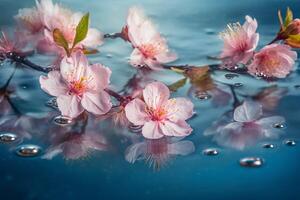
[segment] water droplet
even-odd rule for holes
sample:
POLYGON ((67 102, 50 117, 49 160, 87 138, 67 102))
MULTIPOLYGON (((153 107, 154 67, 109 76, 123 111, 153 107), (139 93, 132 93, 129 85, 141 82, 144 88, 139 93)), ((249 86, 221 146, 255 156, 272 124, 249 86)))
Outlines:
POLYGON ((142 131, 142 127, 144 126, 136 125, 131 124, 130 126, 129 124, 129 128, 131 132, 136 133, 140 133, 142 131))
POLYGON ((295 85, 294 88, 296 89, 300 89, 300 85, 295 85))
POLYGON ((241 83, 234 83, 234 85, 233 86, 237 88, 242 87, 244 85, 241 83))
POLYGON ((258 157, 248 157, 240 159, 239 163, 240 163, 241 166, 246 167, 260 167, 262 166, 264 162, 263 159, 262 159, 258 157))
POLYGON ((112 54, 106 54, 107 59, 108 58, 112 58, 112 54))
POLYGON ((284 128, 284 124, 280 123, 276 123, 272 126, 275 128, 279 128, 278 129, 284 128))
POLYGON ((212 35, 216 33, 214 29, 208 28, 207 28, 204 30, 207 35, 212 35))
POLYGON ((46 106, 47 106, 57 109, 58 107, 57 102, 57 98, 51 98, 50 100, 46 102, 46 106))
POLYGON ((288 140, 284 141, 284 144, 288 146, 295 146, 296 145, 296 141, 294 140, 288 140))
POLYGON ((27 89, 27 85, 23 85, 22 87, 23 89, 27 89))
POLYGON ((234 78, 238 77, 238 74, 229 73, 224 75, 226 79, 229 79, 230 80, 234 78))
POLYGON ((1 133, 0 136, 0 141, 4 143, 10 143, 16 141, 18 137, 16 134, 10 133, 1 133))
POLYGON ((211 98, 211 95, 205 92, 196 92, 195 95, 198 99, 202 100, 206 100, 211 98))
POLYGON ((71 118, 64 116, 60 116, 62 115, 58 116, 54 118, 54 122, 59 125, 67 125, 72 123, 72 118, 71 118))
POLYGON ((274 144, 266 143, 267 144, 263 144, 263 148, 270 149, 276 148, 275 147, 275 145, 274 144))
POLYGON ((18 147, 17 146, 16 154, 22 157, 31 157, 38 156, 41 152, 41 147, 37 146, 38 145, 27 144, 26 145, 22 145, 18 147))
POLYGON ((211 156, 215 156, 219 154, 219 151, 216 149, 212 148, 208 148, 208 149, 203 150, 203 154, 206 155, 211 156))

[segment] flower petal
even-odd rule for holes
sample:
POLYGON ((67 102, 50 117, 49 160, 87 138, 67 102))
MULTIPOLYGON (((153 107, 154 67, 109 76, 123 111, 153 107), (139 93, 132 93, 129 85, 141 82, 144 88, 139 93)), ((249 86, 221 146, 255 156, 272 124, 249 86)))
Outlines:
POLYGON ((145 138, 150 139, 158 139, 163 137, 164 136, 162 130, 161 131, 159 122, 155 121, 150 121, 145 123, 142 129, 142 133, 145 138))
POLYGON ((105 114, 111 109, 112 105, 110 101, 110 96, 104 91, 98 91, 97 93, 93 93, 87 92, 83 94, 82 98, 81 103, 84 109, 88 110, 87 111, 96 115, 101 115, 105 114))
POLYGON ((175 122, 169 121, 164 121, 163 123, 159 123, 161 131, 162 131, 163 135, 170 136, 174 136, 178 137, 185 136, 189 135, 192 131, 193 129, 189 126, 188 122, 187 124, 184 120, 179 120, 175 122))
POLYGON ((108 87, 108 86, 110 82, 111 70, 107 67, 101 64, 94 64, 89 67, 88 73, 90 73, 92 77, 92 81, 90 81, 89 86, 90 84, 90 88, 94 88, 97 91, 102 90, 108 87))
POLYGON ((169 99, 164 107, 168 112, 167 117, 169 119, 172 121, 183 120, 189 119, 194 113, 193 109, 194 107, 193 103, 188 99, 184 98, 175 98, 173 99, 169 99))
POLYGON ((95 48, 100 45, 103 44, 103 34, 98 30, 93 28, 89 28, 88 31, 86 38, 81 42, 85 47, 94 48, 95 48))
POLYGON ((80 100, 76 97, 78 96, 72 95, 60 95, 59 97, 58 95, 57 101, 58 107, 62 114, 62 115, 67 116, 73 118, 75 118, 83 112, 84 110, 80 103, 80 100))
POLYGON ((146 112, 146 104, 141 100, 137 98, 128 103, 125 108, 125 112, 126 116, 130 122, 134 124, 135 125, 142 125, 147 122, 149 118, 147 113, 146 112))
POLYGON ((135 161, 140 159, 141 157, 145 155, 146 151, 146 143, 144 142, 139 142, 141 143, 137 143, 130 146, 126 149, 125 156, 126 161, 128 161, 130 163, 135 163, 135 161))
POLYGON ((39 81, 42 89, 49 94, 53 96, 57 96, 61 95, 66 94, 68 90, 67 86, 62 79, 60 73, 57 71, 52 71, 48 73, 48 76, 40 76, 39 81))
POLYGON ((149 107, 155 109, 165 104, 169 98, 170 94, 170 92, 167 86, 162 83, 158 82, 149 83, 143 91, 143 96, 144 100, 149 107))
POLYGON ((181 155, 183 156, 188 155, 194 152, 195 151, 195 147, 193 143, 194 142, 188 141, 179 141, 181 142, 173 143, 168 145, 168 153, 172 155, 181 155))

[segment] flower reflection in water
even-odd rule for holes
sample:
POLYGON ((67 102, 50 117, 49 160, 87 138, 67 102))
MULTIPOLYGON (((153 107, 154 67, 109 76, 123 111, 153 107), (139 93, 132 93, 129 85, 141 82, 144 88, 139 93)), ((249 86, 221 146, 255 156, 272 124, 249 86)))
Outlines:
POLYGON ((192 141, 182 140, 184 138, 164 137, 159 139, 144 139, 141 141, 135 143, 128 147, 125 154, 125 158, 128 162, 133 163, 139 160, 145 160, 147 164, 157 170, 166 165, 170 159, 178 155, 183 156, 189 155, 195 151, 195 147, 192 141))
POLYGON ((259 140, 268 139, 274 139, 278 138, 281 133, 281 131, 273 127, 275 123, 284 123, 285 121, 283 117, 278 116, 264 117, 262 111, 262 107, 259 103, 248 100, 246 100, 243 104, 235 108, 234 112, 229 112, 224 115, 217 121, 208 129, 204 133, 205 136, 213 136, 213 140, 217 142, 220 146, 230 147, 239 150, 243 150, 248 146, 255 145, 259 140), (233 114, 233 120, 231 119, 233 114))

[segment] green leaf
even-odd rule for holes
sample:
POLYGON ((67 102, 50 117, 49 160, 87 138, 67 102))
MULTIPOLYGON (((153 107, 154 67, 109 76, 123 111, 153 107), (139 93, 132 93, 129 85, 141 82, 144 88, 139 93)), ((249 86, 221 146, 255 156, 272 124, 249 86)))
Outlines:
POLYGON ((66 52, 68 56, 70 55, 69 46, 69 45, 63 34, 60 30, 56 28, 55 30, 54 28, 53 34, 53 38, 55 43, 59 46, 65 49, 66 52))
POLYGON ((182 78, 184 79, 181 79, 178 81, 168 86, 169 88, 172 92, 176 92, 178 89, 182 87, 186 84, 187 78, 182 78))
POLYGON ((291 39, 297 42, 300 42, 300 34, 296 35, 289 35, 289 39, 291 39))
POLYGON ((72 48, 74 48, 76 44, 77 44, 86 38, 88 32, 89 20, 89 13, 88 13, 82 17, 76 28, 76 33, 73 44, 72 48))
POLYGON ((286 15, 284 25, 286 28, 293 20, 293 13, 289 7, 288 6, 286 13, 286 15))

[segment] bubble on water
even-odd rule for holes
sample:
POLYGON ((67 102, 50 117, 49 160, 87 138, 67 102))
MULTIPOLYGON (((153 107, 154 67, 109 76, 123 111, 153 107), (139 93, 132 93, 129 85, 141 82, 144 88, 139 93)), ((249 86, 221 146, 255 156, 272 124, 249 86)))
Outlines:
POLYGON ((26 85, 22 85, 22 89, 27 89, 29 87, 26 85))
POLYGON ((295 90, 296 89, 300 89, 300 85, 294 85, 295 90))
POLYGON ((51 98, 50 100, 46 102, 46 106, 47 106, 57 109, 58 107, 57 102, 57 98, 51 98))
POLYGON ((275 128, 279 128, 278 129, 284 128, 284 124, 282 123, 276 123, 272 126, 275 128))
POLYGON ((7 132, 8 133, 0 133, 0 142, 6 143, 10 143, 16 141, 18 137, 16 134, 7 132))
POLYGON ((275 145, 270 143, 265 143, 267 144, 263 144, 263 148, 270 149, 276 148, 275 147, 275 145))
POLYGON ((67 125, 72 123, 72 118, 70 118, 65 116, 59 115, 61 116, 58 116, 54 118, 54 122, 58 125, 67 125))
POLYGON ((219 154, 219 151, 216 149, 212 148, 208 148, 208 149, 203 150, 203 154, 206 155, 211 156, 215 156, 219 154))
POLYGON ((290 146, 296 146, 296 143, 298 143, 294 140, 288 139, 290 140, 285 140, 284 143, 285 145, 290 146))
POLYGON ((264 162, 262 158, 256 157, 248 157, 240 159, 239 163, 240 163, 241 166, 245 167, 249 167, 253 168, 260 167, 262 166, 264 162))
POLYGON ((226 79, 230 79, 229 80, 239 77, 239 75, 237 74, 229 73, 224 75, 226 79))
POLYGON ((196 92, 195 95, 195 97, 201 100, 206 100, 211 98, 211 95, 205 92, 196 92))
POLYGON ((25 157, 32 157, 37 156, 41 153, 41 149, 42 150, 40 146, 29 144, 25 144, 27 145, 22 145, 18 147, 17 148, 16 153, 18 156, 25 157))
POLYGON ((106 54, 107 59, 108 58, 112 58, 113 57, 112 54, 106 54))
POLYGON ((241 83, 234 83, 234 85, 233 86, 237 88, 242 87, 244 85, 241 83))
POLYGON ((207 35, 211 35, 216 34, 216 31, 214 29, 210 28, 205 28, 205 30, 204 30, 207 35))
POLYGON ((140 133, 142 131, 142 127, 144 126, 138 125, 130 124, 132 125, 128 125, 130 126, 128 127, 131 132, 136 133, 140 133))

